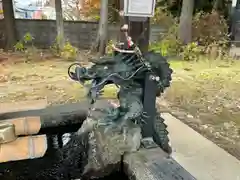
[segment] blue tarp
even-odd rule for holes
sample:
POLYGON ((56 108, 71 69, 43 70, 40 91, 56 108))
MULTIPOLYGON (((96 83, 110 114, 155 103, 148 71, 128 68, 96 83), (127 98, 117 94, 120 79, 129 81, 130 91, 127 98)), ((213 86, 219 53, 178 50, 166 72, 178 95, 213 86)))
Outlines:
POLYGON ((33 15, 34 12, 40 9, 39 7, 33 6, 24 6, 20 4, 15 4, 14 10, 15 8, 15 14, 17 18, 22 18, 31 19, 33 15))

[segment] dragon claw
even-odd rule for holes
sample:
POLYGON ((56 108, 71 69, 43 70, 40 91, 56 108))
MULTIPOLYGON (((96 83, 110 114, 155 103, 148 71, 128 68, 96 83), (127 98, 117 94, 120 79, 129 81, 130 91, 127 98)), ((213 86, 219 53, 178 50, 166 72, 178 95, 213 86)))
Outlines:
POLYGON ((117 122, 112 122, 112 124, 110 124, 107 126, 106 127, 104 131, 104 133, 108 133, 109 131, 116 132, 123 132, 126 126, 126 121, 122 120, 118 120, 117 122))
POLYGON ((108 126, 107 126, 104 131, 105 135, 106 134, 110 132, 120 131, 121 130, 117 125, 113 124, 108 126))

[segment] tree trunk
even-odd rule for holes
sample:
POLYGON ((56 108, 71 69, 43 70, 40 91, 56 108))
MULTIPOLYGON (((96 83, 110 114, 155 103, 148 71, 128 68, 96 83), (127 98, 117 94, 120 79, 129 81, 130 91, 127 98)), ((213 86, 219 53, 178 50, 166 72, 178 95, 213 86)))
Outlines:
POLYGON ((56 17, 57 35, 58 47, 61 51, 64 47, 64 25, 63 18, 62 9, 62 5, 61 0, 55 0, 56 17))
POLYGON ((120 7, 120 3, 119 0, 109 0, 109 10, 108 14, 109 18, 111 21, 111 22, 115 23, 119 21, 119 15, 117 11, 115 11, 120 9, 119 5, 120 7))
POLYGON ((223 1, 222 3, 222 0, 215 0, 213 7, 213 10, 217 11, 221 9, 223 1))
POLYGON ((108 0, 101 0, 101 7, 100 16, 99 27, 98 34, 99 40, 98 38, 99 42, 99 49, 98 51, 100 56, 104 55, 105 54, 105 50, 107 42, 107 38, 108 24, 108 0))
POLYGON ((184 44, 187 44, 191 42, 192 38, 192 19, 194 7, 194 0, 183 0, 182 5, 180 20, 179 29, 179 37, 180 41, 184 44))
POLYGON ((2 0, 3 10, 5 26, 5 32, 6 44, 5 49, 8 50, 13 49, 13 48, 17 41, 16 34, 15 20, 14 15, 13 4, 12 0, 2 0))

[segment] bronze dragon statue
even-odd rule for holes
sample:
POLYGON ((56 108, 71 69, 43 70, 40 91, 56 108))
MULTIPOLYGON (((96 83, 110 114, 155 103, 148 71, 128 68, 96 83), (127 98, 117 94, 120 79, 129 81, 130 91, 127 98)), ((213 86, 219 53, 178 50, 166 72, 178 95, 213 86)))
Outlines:
POLYGON ((171 148, 169 145, 169 141, 167 127, 157 108, 154 108, 153 112, 147 113, 146 107, 153 103, 155 107, 156 98, 162 94, 166 88, 170 86, 172 70, 167 61, 161 54, 152 51, 150 52, 142 53, 136 44, 132 44, 131 49, 123 50, 115 48, 114 56, 106 56, 94 61, 92 66, 87 68, 83 67, 79 64, 74 64, 69 67, 69 76, 74 80, 79 82, 84 85, 86 81, 91 81, 91 85, 87 87, 88 91, 88 97, 92 105, 96 102, 97 98, 101 96, 103 88, 109 84, 115 84, 119 89, 117 96, 119 103, 119 107, 115 107, 113 106, 104 110, 105 116, 102 118, 96 120, 98 126, 106 126, 106 131, 115 129, 122 130, 127 126, 130 121, 142 127, 143 133, 146 126, 144 125, 149 123, 151 116, 153 122, 147 127, 150 127, 147 134, 143 134, 143 137, 152 138, 154 142, 162 148, 166 153, 171 153, 171 148), (148 84, 150 80, 154 86, 150 87, 148 84), (151 96, 155 97, 152 101, 147 97, 151 96), (75 70, 71 72, 72 66, 75 66, 75 70))

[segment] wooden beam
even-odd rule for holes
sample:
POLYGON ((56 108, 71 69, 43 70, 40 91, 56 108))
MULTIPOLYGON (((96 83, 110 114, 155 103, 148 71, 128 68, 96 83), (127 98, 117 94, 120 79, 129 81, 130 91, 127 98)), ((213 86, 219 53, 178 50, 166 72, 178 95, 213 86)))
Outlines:
MULTIPOLYGON (((59 105, 50 106, 40 109, 34 109, 28 110, 23 108, 18 111, 6 112, 0 113, 0 123, 7 121, 18 121, 19 124, 22 120, 26 121, 35 120, 35 122, 40 123, 40 131, 36 134, 55 134, 67 132, 73 132, 78 130, 82 123, 86 118, 89 106, 89 103, 86 101, 80 101, 82 102, 59 105), (40 122, 38 121, 40 117, 40 122)), ((108 101, 104 100, 100 100, 95 103, 96 109, 108 108, 110 105, 108 101)), ((101 118, 104 114, 100 111, 97 111, 92 114, 93 117, 101 118)))
POLYGON ((47 99, 41 99, 43 100, 39 100, 23 101, 14 102, 4 103, 0 103, 0 116, 1 118, 1 114, 15 112, 25 111, 41 109, 46 108, 48 104, 47 99))

